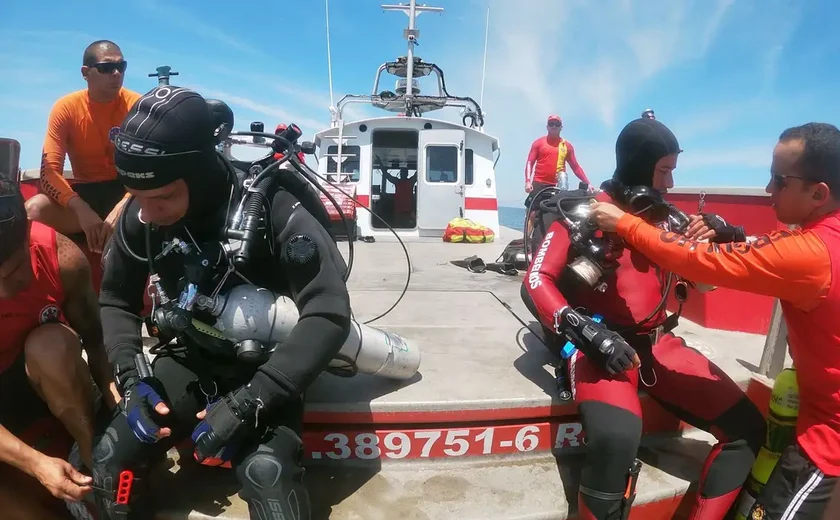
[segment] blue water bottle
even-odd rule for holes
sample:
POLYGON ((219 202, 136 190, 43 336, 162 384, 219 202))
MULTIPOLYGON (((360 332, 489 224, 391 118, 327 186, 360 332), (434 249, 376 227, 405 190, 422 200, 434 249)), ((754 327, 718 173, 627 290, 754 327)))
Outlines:
MULTIPOLYGON (((566 373, 566 367, 569 359, 575 352, 577 348, 571 341, 567 341, 561 349, 560 353, 562 359, 559 365, 555 369, 555 379, 561 401, 569 401, 572 397, 571 388, 566 373)), ((594 322, 601 323, 603 316, 596 314, 591 317, 594 322)))

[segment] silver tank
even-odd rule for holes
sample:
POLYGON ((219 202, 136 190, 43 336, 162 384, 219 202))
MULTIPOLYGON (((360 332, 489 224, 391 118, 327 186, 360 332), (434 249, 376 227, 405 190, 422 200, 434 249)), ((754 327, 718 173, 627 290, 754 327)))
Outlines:
MULTIPOLYGON (((248 339, 259 341, 273 349, 281 347, 300 317, 297 308, 291 299, 266 289, 244 284, 234 288, 226 295, 217 297, 215 301, 204 300, 204 305, 217 319, 214 327, 231 341, 237 342, 248 339)), ((410 379, 418 372, 421 359, 420 350, 411 346, 401 336, 359 323, 353 320, 350 333, 338 355, 329 365, 338 368, 346 367, 348 359, 354 362, 359 372, 399 380, 410 379)))

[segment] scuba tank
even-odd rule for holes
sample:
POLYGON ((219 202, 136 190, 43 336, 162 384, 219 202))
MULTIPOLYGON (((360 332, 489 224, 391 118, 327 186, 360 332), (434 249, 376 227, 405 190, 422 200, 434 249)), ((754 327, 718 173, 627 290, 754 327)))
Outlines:
POLYGON ((796 424, 799 406, 799 394, 795 368, 786 368, 777 377, 772 390, 767 421, 767 436, 759 451, 741 495, 735 518, 737 520, 747 520, 749 512, 761 490, 767 482, 783 451, 794 441, 796 424))
MULTIPOLYGON (((196 307, 205 309, 217 319, 213 328, 219 335, 236 344, 237 357, 242 357, 252 351, 256 353, 262 350, 262 345, 271 352, 275 348, 281 348, 299 319, 298 310, 293 300, 266 289, 247 284, 235 286, 228 294, 211 298, 200 295, 196 300, 196 307)), ((350 334, 336 357, 329 365, 334 369, 342 369, 348 366, 355 367, 356 372, 399 380, 410 379, 418 372, 421 359, 420 351, 411 346, 399 335, 381 330, 352 320, 350 334)))

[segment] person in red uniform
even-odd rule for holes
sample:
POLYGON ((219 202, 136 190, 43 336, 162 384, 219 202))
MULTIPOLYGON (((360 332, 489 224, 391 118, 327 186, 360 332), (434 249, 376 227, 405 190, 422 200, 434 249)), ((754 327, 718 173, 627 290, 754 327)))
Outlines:
POLYGON ((44 454, 26 444, 21 438, 33 423, 51 414, 58 419, 77 442, 82 460, 92 462, 94 403, 90 381, 92 376, 110 408, 114 408, 119 398, 104 348, 97 298, 93 290, 89 263, 77 245, 45 224, 28 221, 23 197, 15 183, 0 176, 0 345, 0 502, 4 519, 52 518, 43 488, 58 499, 77 501, 91 490, 92 480, 73 469, 68 462, 44 454), (81 355, 82 347, 87 352, 90 369, 81 355), (34 477, 43 487, 33 493, 34 477))
MULTIPOLYGON (((563 189, 569 189, 566 168, 567 162, 580 181, 589 184, 589 180, 577 161, 574 146, 559 135, 562 128, 562 119, 556 115, 549 115, 547 122, 547 135, 539 138, 533 142, 526 162, 525 173, 525 190, 528 194, 524 204, 526 208, 530 208, 533 200, 544 189, 557 186, 563 189)), ((526 222, 526 233, 529 234, 536 211, 531 211, 526 222)))
POLYGON ((569 189, 566 173, 567 162, 581 182, 589 184, 589 181, 584 171, 577 161, 574 146, 559 135, 562 129, 562 119, 556 115, 549 115, 547 122, 547 135, 537 139, 532 143, 525 167, 525 189, 527 193, 538 192, 544 187, 560 185, 561 189, 569 189))
MULTIPOLYGON (((697 497, 689 516, 691 520, 721 520, 737 498, 766 434, 763 416, 733 380, 699 352, 687 347, 683 339, 665 330, 666 314, 662 301, 668 275, 640 251, 628 246, 619 253, 617 270, 603 278, 606 284, 600 291, 575 281, 566 266, 575 258, 567 228, 558 220, 550 225, 526 277, 523 297, 544 328, 553 333, 574 336, 577 349, 567 362, 572 395, 581 414, 586 437, 586 460, 581 476, 578 501, 580 517, 585 520, 618 520, 630 504, 625 498, 630 468, 634 463, 642 433, 642 418, 638 392, 640 381, 649 396, 684 421, 713 434, 718 440, 703 467, 697 497), (603 322, 595 325, 590 315, 603 315, 603 322)), ((666 126, 655 120, 642 118, 630 122, 621 132, 616 143, 616 171, 596 199, 611 202, 610 185, 643 186, 663 191, 673 186, 672 176, 680 149, 676 138, 666 126)), ((547 344, 556 344, 549 336, 547 344)))
POLYGON ((400 222, 408 227, 414 227, 413 223, 415 220, 415 207, 414 190, 417 180, 417 175, 409 176, 409 171, 407 166, 399 169, 399 176, 395 176, 385 171, 384 175, 394 186, 395 191, 394 196, 394 214, 400 222))
POLYGON ((796 230, 774 231, 749 243, 705 244, 663 232, 610 204, 595 204, 591 216, 604 232, 616 232, 631 246, 664 268, 700 282, 779 298, 788 328, 790 354, 799 375, 799 411, 796 429, 796 442, 785 450, 747 517, 756 520, 792 520, 821 519, 834 489, 840 481, 840 284, 840 130, 830 124, 810 123, 783 131, 773 153, 770 181, 766 187, 779 222, 800 227, 796 230))

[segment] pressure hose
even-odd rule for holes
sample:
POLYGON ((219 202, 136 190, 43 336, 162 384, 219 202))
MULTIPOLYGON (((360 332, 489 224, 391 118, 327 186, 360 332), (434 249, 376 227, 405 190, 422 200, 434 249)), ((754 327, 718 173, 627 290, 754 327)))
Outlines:
MULTIPOLYGON (((239 199, 239 206, 234 215, 240 215, 241 226, 237 229, 227 228, 226 235, 230 238, 241 240, 241 246, 234 260, 239 266, 250 258, 250 248, 257 230, 260 218, 260 211, 269 205, 268 194, 272 179, 270 175, 288 161, 305 182, 300 182, 292 194, 299 198, 307 196, 304 188, 306 184, 316 188, 325 196, 337 211, 347 230, 348 242, 348 252, 347 269, 343 277, 344 281, 348 280, 354 263, 355 253, 353 238, 354 226, 344 213, 340 205, 329 191, 317 181, 319 179, 331 186, 362 208, 384 225, 395 237, 403 250, 407 268, 405 283, 399 296, 386 311, 362 323, 369 324, 380 319, 390 313, 403 299, 410 284, 411 276, 411 268, 410 257, 406 246, 397 232, 381 217, 330 180, 320 175, 298 159, 292 142, 281 135, 259 132, 234 132, 231 136, 237 135, 262 137, 276 141, 285 152, 281 158, 264 167, 245 191, 240 189, 234 166, 221 152, 217 154, 225 165, 232 188, 232 192, 229 198, 227 215, 230 219, 230 207, 234 199, 239 199)), ((142 263, 149 263, 150 273, 154 273, 152 259, 141 256, 131 249, 125 238, 127 211, 122 211, 118 221, 117 246, 133 259, 142 263)), ((312 215, 321 222, 329 233, 329 218, 320 200, 316 198, 307 210, 318 212, 319 207, 323 215, 312 215)), ((150 224, 145 225, 147 255, 151 255, 151 245, 150 224)), ((288 185, 292 182, 294 175, 290 175, 283 184, 288 185)), ((126 206, 130 205, 135 196, 131 195, 128 200, 126 206)))

